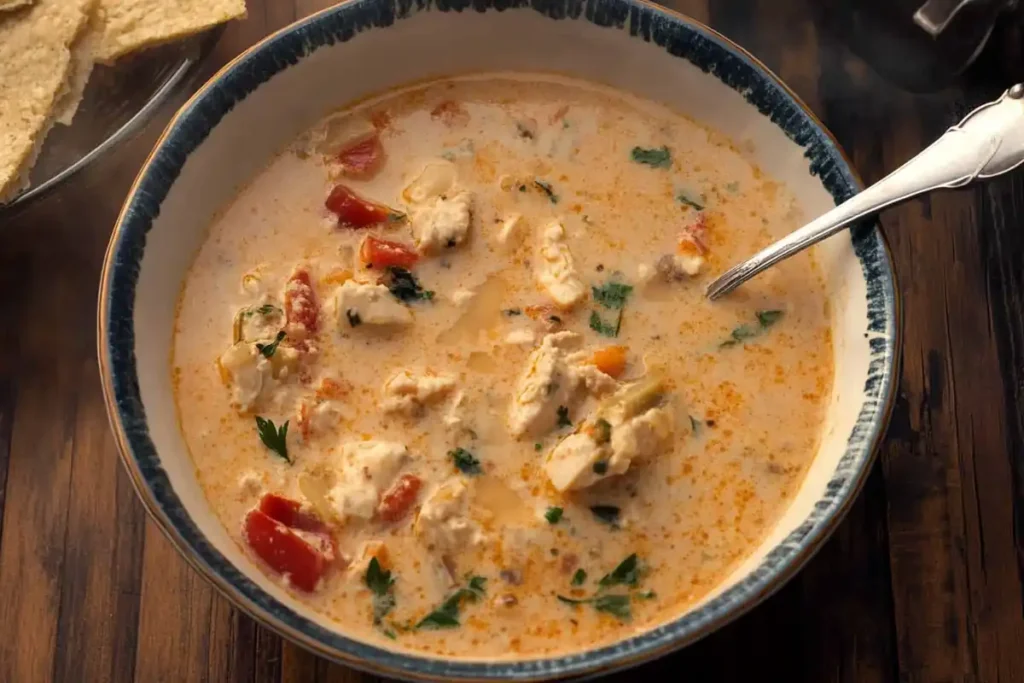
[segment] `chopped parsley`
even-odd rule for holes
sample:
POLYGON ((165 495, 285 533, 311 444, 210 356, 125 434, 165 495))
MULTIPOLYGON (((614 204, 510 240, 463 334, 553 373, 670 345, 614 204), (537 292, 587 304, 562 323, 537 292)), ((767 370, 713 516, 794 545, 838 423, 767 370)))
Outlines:
POLYGON ((550 183, 537 179, 533 181, 534 186, 541 190, 545 194, 552 204, 557 204, 559 201, 559 196, 554 192, 550 183))
POLYGON ((630 155, 632 160, 637 163, 647 165, 653 168, 670 168, 672 164, 671 153, 667 146, 663 146, 659 148, 643 148, 638 146, 633 148, 630 155))
POLYGON ((355 309, 348 309, 346 312, 346 316, 349 323, 350 327, 357 327, 362 324, 361 316, 359 314, 355 309))
POLYGON ((603 475, 607 473, 608 469, 608 462, 604 460, 599 460, 593 463, 592 468, 593 472, 598 475, 603 475))
POLYGON ((600 521, 614 528, 618 528, 620 516, 620 507, 609 505, 596 505, 590 507, 592 514, 600 521))
POLYGON ((275 340, 269 344, 256 343, 255 345, 258 351, 266 358, 271 358, 275 353, 280 342, 285 338, 286 333, 282 330, 277 333, 275 340))
POLYGON ((732 347, 762 335, 784 317, 784 311, 775 309, 756 311, 755 316, 758 322, 756 324, 750 323, 742 324, 731 331, 730 338, 719 344, 720 349, 732 347))
POLYGON ((592 604, 596 611, 608 613, 616 617, 622 621, 627 621, 631 619, 631 599, 629 595, 621 594, 604 594, 589 598, 577 599, 566 597, 561 595, 557 595, 557 599, 567 604, 573 605, 592 604))
POLYGON ((261 440, 266 447, 290 464, 292 462, 289 458, 286 441, 289 423, 287 420, 281 427, 277 428, 273 422, 260 416, 255 416, 255 421, 257 426, 258 434, 261 440))
POLYGON ((534 444, 534 448, 537 452, 541 451, 543 447, 541 443, 539 442, 538 442, 534 444))
POLYGON ((544 516, 548 523, 553 525, 558 523, 563 518, 563 509, 560 507, 553 506, 547 508, 544 516))
POLYGON ((385 279, 385 283, 392 295, 399 300, 407 303, 419 301, 431 301, 434 297, 434 292, 423 288, 416 278, 409 270, 395 266, 389 266, 385 279))
POLYGON ((572 426, 572 422, 569 416, 569 411, 567 406, 561 405, 557 407, 557 426, 560 428, 572 426))
POLYGON ((592 287, 593 300, 605 308, 619 311, 614 325, 605 321, 597 311, 592 311, 589 322, 590 328, 602 336, 611 337, 617 337, 621 327, 623 310, 633 290, 632 286, 617 281, 613 279, 599 287, 592 287))
POLYGON ((583 568, 577 569, 572 578, 571 583, 572 586, 579 586, 583 585, 587 577, 587 573, 583 568))
POLYGON ((635 552, 626 558, 611 572, 600 579, 599 586, 606 588, 618 585, 625 585, 633 587, 637 586, 642 571, 642 567, 635 552))
POLYGON ((451 457, 456 468, 463 473, 471 476, 481 474, 482 472, 480 461, 470 452, 460 447, 448 452, 448 455, 451 457))
POLYGON ((395 582, 391 571, 382 569, 377 558, 373 556, 369 563, 364 578, 364 584, 372 591, 373 624, 382 630, 387 637, 394 638, 394 633, 389 629, 383 627, 383 620, 395 606, 395 598, 392 588, 395 582))
POLYGON ((590 328, 602 336, 611 337, 617 337, 621 326, 621 320, 622 316, 621 309, 614 325, 604 321, 597 311, 592 311, 589 321, 590 328))
POLYGON ((535 136, 533 131, 525 123, 517 121, 516 124, 517 133, 520 138, 525 139, 532 140, 535 136))
POLYGON ((703 196, 696 196, 684 190, 682 190, 677 193, 676 198, 677 201, 685 206, 688 206, 698 211, 702 211, 705 207, 705 201, 703 196))
POLYGON ((762 329, 768 329, 781 319, 784 315, 783 310, 763 310, 757 312, 755 314, 762 329))
POLYGON ((594 424, 593 436, 594 440, 597 444, 604 444, 609 442, 611 438, 612 426, 605 418, 598 418, 594 424))
POLYGON ((502 311, 507 316, 511 317, 518 316, 522 315, 522 310, 519 308, 509 308, 502 311))
POLYGON ((455 628, 461 625, 459 619, 462 601, 475 602, 485 595, 486 579, 480 576, 471 576, 469 580, 467 586, 459 589, 445 599, 440 606, 429 614, 416 624, 414 628, 439 629, 455 628))
POLYGON ((593 300, 606 308, 611 309, 622 309, 627 302, 633 290, 633 286, 612 280, 599 287, 592 287, 593 300))

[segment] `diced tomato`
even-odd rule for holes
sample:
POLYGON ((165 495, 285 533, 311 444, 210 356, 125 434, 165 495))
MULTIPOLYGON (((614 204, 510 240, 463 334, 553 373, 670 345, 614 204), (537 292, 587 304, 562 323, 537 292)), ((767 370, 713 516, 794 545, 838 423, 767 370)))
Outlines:
POLYGON ((326 208, 338 217, 340 224, 353 229, 362 229, 388 222, 401 214, 385 206, 361 197, 345 185, 338 184, 334 187, 325 202, 326 208))
POLYGON ((359 179, 369 179, 379 171, 385 159, 384 150, 378 134, 374 133, 371 137, 362 140, 338 152, 337 158, 341 165, 341 173, 347 177, 359 179))
POLYGON ((439 119, 448 126, 460 125, 464 125, 469 122, 469 117, 468 113, 459 103, 452 100, 447 100, 438 104, 431 112, 431 117, 435 119, 439 119))
POLYGON ((704 212, 700 212, 693 223, 685 227, 681 233, 678 245, 678 253, 685 255, 706 255, 709 250, 705 240, 707 232, 707 224, 704 212))
POLYGON ((290 528, 325 534, 329 534, 329 527, 317 516, 313 513, 303 511, 300 502, 272 493, 268 493, 263 496, 259 503, 258 510, 275 520, 290 528))
POLYGON ((373 236, 368 236, 363 240, 360 250, 360 258, 366 266, 384 269, 391 266, 395 266, 408 269, 415 265, 419 257, 415 251, 406 245, 396 242, 377 238, 373 236))
POLYGON ((302 268, 298 268, 293 273, 286 284, 284 297, 288 336, 295 342, 317 333, 318 329, 319 306, 308 271, 302 268))
POLYGON ((394 522, 403 518, 415 502, 422 483, 418 477, 410 474, 404 474, 382 497, 377 511, 380 519, 386 522, 394 522))
POLYGON ((290 584, 305 592, 313 592, 333 560, 333 551, 325 551, 315 547, 283 524, 268 515, 259 509, 253 509, 247 515, 244 521, 243 532, 246 542, 256 555, 261 559, 274 571, 287 576, 290 584))

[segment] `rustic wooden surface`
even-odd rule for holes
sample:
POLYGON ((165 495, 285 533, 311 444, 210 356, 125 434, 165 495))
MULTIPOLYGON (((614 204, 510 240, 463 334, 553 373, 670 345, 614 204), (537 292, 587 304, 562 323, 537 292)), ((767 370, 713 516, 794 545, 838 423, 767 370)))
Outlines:
MULTIPOLYGON (((665 676, 700 681, 1024 681, 1024 172, 985 187, 932 197, 887 213, 883 222, 895 256, 905 308, 905 345, 898 403, 878 464, 844 524, 802 573, 758 609, 685 651, 613 679, 665 676)), ((0 575, 0 682, 350 682, 374 679, 310 656, 237 612, 181 560, 144 514, 118 461, 102 401, 95 358, 95 294, 110 227, 135 172, 160 128, 156 125, 58 193, 15 217, 0 216, 0 575)), ((676 0, 671 3, 748 47, 785 78, 834 131, 867 182, 891 170, 969 109, 1022 77, 1024 34, 1014 21, 1003 27, 978 65, 938 94, 913 95, 885 81, 846 46, 864 55, 864 27, 812 0, 676 0)), ((323 0, 250 0, 250 18, 227 29, 207 73, 267 32, 326 4, 323 0)))

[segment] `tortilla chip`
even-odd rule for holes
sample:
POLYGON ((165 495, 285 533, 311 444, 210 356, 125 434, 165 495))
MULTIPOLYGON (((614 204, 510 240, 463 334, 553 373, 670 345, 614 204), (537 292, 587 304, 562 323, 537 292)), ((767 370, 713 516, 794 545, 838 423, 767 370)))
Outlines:
POLYGON ((26 7, 34 3, 36 0, 0 0, 0 12, 26 7))
POLYGON ((95 53, 102 34, 100 24, 95 12, 89 24, 72 46, 71 55, 71 62, 65 91, 59 98, 56 104, 53 119, 61 125, 71 125, 73 119, 82 100, 87 84, 95 63, 95 53))
POLYGON ((232 19, 244 17, 246 13, 245 0, 99 0, 99 14, 104 27, 103 34, 96 56, 100 62, 109 63, 126 54, 144 48, 160 44, 197 33, 232 19))
POLYGON ((27 176, 53 120, 53 111, 58 99, 65 92, 71 65, 71 46, 87 23, 95 4, 95 0, 37 0, 32 7, 0 22, 0 203, 27 186, 27 176))

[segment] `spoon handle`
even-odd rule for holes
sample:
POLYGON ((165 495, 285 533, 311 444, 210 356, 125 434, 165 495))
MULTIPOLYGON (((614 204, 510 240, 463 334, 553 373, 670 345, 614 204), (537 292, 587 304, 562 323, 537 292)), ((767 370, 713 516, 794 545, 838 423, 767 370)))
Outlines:
POLYGON ((926 192, 939 189, 961 187, 979 179, 986 179, 1011 171, 1024 163, 1024 84, 1018 84, 1009 89, 996 101, 984 104, 970 113, 924 150, 878 182, 721 275, 707 288, 707 296, 713 300, 729 292, 771 266, 834 234, 867 216, 926 192))

